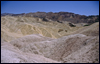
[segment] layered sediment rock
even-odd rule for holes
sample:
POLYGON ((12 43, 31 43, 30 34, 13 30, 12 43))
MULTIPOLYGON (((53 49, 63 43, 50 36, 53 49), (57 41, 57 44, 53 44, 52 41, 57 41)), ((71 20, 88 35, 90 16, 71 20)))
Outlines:
POLYGON ((93 24, 89 26, 78 26, 80 25, 76 24, 75 23, 76 27, 70 27, 68 23, 67 22, 65 23, 51 22, 53 21, 47 22, 43 22, 42 19, 38 18, 28 17, 19 17, 3 16, 5 17, 1 17, 1 63, 99 63, 99 22, 93 24))

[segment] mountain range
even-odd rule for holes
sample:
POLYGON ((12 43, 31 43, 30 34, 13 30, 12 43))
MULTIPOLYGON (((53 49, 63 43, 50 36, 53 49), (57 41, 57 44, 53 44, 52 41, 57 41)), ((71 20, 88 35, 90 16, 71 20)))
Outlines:
POLYGON ((60 23, 64 22, 68 21, 66 22, 79 23, 86 23, 91 24, 97 22, 99 22, 99 15, 89 15, 91 16, 81 15, 69 12, 59 12, 55 13, 51 12, 45 13, 47 12, 39 12, 31 13, 33 12, 29 13, 25 13, 27 14, 23 13, 19 14, 5 13, 2 13, 1 16, 7 16, 5 15, 14 16, 20 16, 31 17, 35 17, 43 19, 45 21, 49 21, 50 20, 60 22, 60 23))

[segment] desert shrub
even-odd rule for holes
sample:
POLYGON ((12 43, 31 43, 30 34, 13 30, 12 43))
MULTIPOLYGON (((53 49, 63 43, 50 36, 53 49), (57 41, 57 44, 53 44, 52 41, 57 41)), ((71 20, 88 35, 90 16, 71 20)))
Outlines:
POLYGON ((94 59, 97 61, 98 61, 98 59, 94 59))
POLYGON ((45 18, 43 18, 43 21, 49 21, 45 18))
POLYGON ((62 23, 61 21, 57 20, 57 22, 62 23))
POLYGON ((64 31, 67 32, 67 30, 64 31))
POLYGON ((58 32, 64 31, 63 30, 63 29, 59 29, 58 32))
POLYGON ((88 25, 83 25, 86 26, 90 26, 88 25))
POLYGON ((77 27, 71 23, 69 23, 69 26, 73 27, 77 27))

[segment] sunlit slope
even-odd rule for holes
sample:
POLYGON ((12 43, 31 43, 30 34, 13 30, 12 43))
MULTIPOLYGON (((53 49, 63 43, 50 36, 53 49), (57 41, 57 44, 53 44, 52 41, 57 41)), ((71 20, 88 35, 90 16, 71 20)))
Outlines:
POLYGON ((99 22, 95 22, 97 23, 93 23, 92 25, 83 27, 79 29, 72 33, 73 34, 78 34, 76 33, 83 34, 89 36, 99 36, 99 22))
POLYGON ((2 42, 1 45, 1 63, 58 63, 58 62, 51 59, 45 57, 41 55, 39 55, 32 53, 27 53, 23 52, 16 47, 11 44, 7 42, 2 42))
POLYGON ((4 40, 9 41, 10 41, 17 38, 22 37, 26 35, 35 34, 40 34, 44 36, 54 38, 58 38, 69 34, 78 29, 80 27, 70 27, 67 22, 65 23, 59 23, 54 21, 46 22, 41 20, 43 19, 31 17, 17 17, 7 16, 3 16, 5 17, 1 17, 1 36, 4 40))
MULTIPOLYGON (((63 23, 60 23, 53 21, 48 22, 42 21, 42 19, 30 17, 18 17, 4 16, 6 17, 1 17, 1 62, 4 63, 25 63, 29 62, 36 63, 44 63, 51 62, 49 63, 55 62, 70 63, 99 63, 99 22, 93 24, 89 26, 79 27, 78 26, 74 27, 70 27, 67 22, 63 23), (58 39, 53 39, 56 38, 58 39)), ((76 24, 79 25, 81 24, 76 24)))
POLYGON ((24 63, 29 62, 35 62, 33 63, 44 62, 42 63, 47 62, 58 62, 56 61, 60 62, 65 63, 63 62, 67 63, 71 62, 72 63, 98 63, 99 61, 99 36, 93 36, 95 37, 89 36, 88 36, 81 34, 77 34, 66 36, 60 37, 62 38, 55 39, 36 34, 31 34, 33 35, 29 35, 10 41, 12 42, 6 42, 2 41, 1 46, 1 62, 4 63, 2 62, 8 63, 6 62, 10 63, 19 62, 17 63, 26 62, 24 63))

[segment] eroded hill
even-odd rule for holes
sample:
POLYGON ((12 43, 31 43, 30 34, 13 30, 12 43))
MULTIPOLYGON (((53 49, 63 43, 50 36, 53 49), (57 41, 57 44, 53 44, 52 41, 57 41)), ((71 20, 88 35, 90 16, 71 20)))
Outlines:
POLYGON ((5 17, 1 17, 1 37, 6 41, 10 41, 17 38, 22 37, 26 35, 35 34, 40 34, 44 36, 54 38, 58 38, 69 34, 73 32, 82 27, 83 26, 78 27, 80 26, 73 27, 69 26, 68 22, 63 23, 53 22, 55 21, 47 22, 41 20, 43 19, 31 17, 17 17, 7 16, 3 16, 5 17))
POLYGON ((57 12, 55 13, 51 12, 45 13, 47 12, 36 12, 34 13, 30 12, 32 13, 28 13, 24 14, 26 13, 18 14, 6 13, 2 13, 1 16, 7 16, 5 15, 14 16, 19 16, 32 17, 40 18, 44 18, 48 20, 49 19, 53 21, 67 22, 66 21, 68 22, 77 23, 87 23, 91 24, 95 22, 99 22, 99 15, 92 15, 88 16, 76 14, 71 12, 57 12))
POLYGON ((97 22, 93 24, 88 26, 84 26, 84 23, 74 24, 72 24, 76 26, 74 27, 69 26, 69 22, 61 23, 52 21, 48 22, 42 21, 43 20, 39 18, 27 17, 19 17, 7 16, 3 16, 5 17, 1 17, 1 63, 99 63, 99 22, 97 22))

